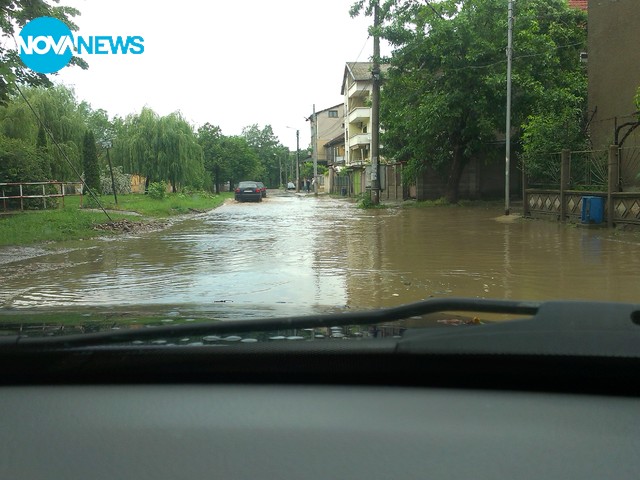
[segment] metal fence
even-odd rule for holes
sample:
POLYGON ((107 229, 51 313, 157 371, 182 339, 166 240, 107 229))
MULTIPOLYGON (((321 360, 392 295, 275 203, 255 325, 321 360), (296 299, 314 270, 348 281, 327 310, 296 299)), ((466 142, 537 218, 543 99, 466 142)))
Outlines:
POLYGON ((607 150, 574 152, 563 151, 560 157, 560 181, 555 185, 540 187, 538 183, 528 182, 528 176, 523 177, 523 181, 527 188, 523 189, 524 215, 534 215, 557 219, 561 221, 586 221, 583 206, 588 210, 593 199, 600 199, 603 207, 603 216, 601 220, 611 227, 617 224, 631 224, 640 225, 640 190, 637 186, 640 181, 640 148, 634 147, 623 149, 612 146, 607 150))
POLYGON ((608 150, 594 150, 592 151, 572 151, 570 154, 570 175, 569 186, 572 188, 596 191, 606 191, 608 182, 608 150))
POLYGON ((640 146, 633 146, 631 147, 624 147, 619 149, 620 179, 620 186, 623 190, 636 189, 640 188, 640 146))

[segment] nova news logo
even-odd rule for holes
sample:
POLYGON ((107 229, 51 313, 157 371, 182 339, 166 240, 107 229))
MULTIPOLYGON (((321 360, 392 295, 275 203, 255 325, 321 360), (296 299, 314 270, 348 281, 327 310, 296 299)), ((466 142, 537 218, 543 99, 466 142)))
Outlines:
POLYGON ((69 28, 60 20, 50 17, 39 17, 27 23, 22 29, 17 40, 19 56, 25 65, 36 72, 45 74, 56 72, 67 66, 75 51, 80 54, 140 54, 144 53, 143 36, 73 36, 69 28))

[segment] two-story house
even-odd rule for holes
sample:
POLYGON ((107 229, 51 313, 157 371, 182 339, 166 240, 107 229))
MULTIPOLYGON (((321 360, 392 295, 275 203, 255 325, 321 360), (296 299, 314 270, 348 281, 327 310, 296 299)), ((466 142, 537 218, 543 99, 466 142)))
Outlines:
POLYGON ((344 116, 344 105, 343 103, 315 112, 315 123, 313 114, 309 117, 311 132, 311 141, 315 152, 317 152, 317 164, 326 166, 338 163, 344 163, 344 144, 343 140, 344 116), (338 138, 339 142, 333 142, 338 138))
POLYGON ((311 142, 313 150, 318 165, 323 165, 329 168, 330 174, 318 177, 320 191, 328 192, 332 191, 332 179, 334 178, 335 168, 344 164, 344 104, 338 104, 316 112, 307 118, 310 123, 311 133, 311 142))

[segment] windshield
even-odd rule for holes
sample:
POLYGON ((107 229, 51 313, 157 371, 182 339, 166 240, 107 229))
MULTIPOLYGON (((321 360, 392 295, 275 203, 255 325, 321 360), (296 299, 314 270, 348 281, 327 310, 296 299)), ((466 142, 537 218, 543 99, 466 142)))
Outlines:
MULTIPOLYGON (((1 8, 0 74, 0 321, 3 334, 67 334, 179 324, 339 314, 384 309, 427 300, 465 299, 534 302, 572 300, 640 303, 637 278, 640 267, 640 65, 637 0, 590 2, 575 0, 397 0, 255 1, 210 5, 189 1, 179 4, 64 0, 34 7, 13 0, 1 8)), ((378 327, 338 324, 296 329, 277 328, 259 338, 298 339, 400 337, 410 328, 476 326, 520 318, 523 313, 447 307, 446 311, 379 322, 378 327)), ((202 332, 195 343, 216 343, 202 332)))

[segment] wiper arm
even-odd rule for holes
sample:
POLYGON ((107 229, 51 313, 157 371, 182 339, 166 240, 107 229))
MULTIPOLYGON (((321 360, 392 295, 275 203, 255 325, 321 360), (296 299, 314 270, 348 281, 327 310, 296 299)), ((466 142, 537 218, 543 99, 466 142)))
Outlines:
POLYGON ((527 302, 500 300, 457 298, 431 299, 395 307, 372 310, 331 314, 280 317, 260 319, 225 321, 175 325, 133 330, 124 330, 50 337, 32 337, 20 336, 0 337, 0 347, 5 348, 15 347, 22 348, 64 348, 98 346, 156 339, 163 336, 169 337, 195 335, 234 333, 356 325, 369 325, 405 319, 410 317, 450 311, 526 315, 535 315, 541 304, 537 302, 527 302))

